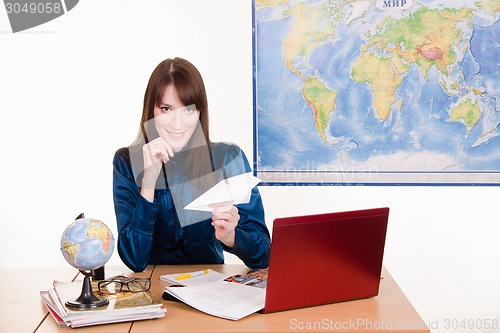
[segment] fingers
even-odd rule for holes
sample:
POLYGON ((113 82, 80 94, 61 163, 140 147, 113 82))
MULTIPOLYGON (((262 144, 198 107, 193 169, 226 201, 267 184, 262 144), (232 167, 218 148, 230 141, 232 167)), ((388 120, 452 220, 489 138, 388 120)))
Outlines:
POLYGON ((229 210, 233 205, 228 201, 223 201, 225 202, 221 202, 209 204, 209 207, 213 208, 213 212, 223 212, 229 210))
POLYGON ((237 223, 233 223, 226 220, 213 220, 211 224, 214 228, 215 230, 215 234, 216 238, 220 240, 224 240, 230 235, 234 234, 234 231, 236 227, 237 223))
POLYGON ((174 152, 170 145, 162 138, 160 137, 152 141, 156 144, 158 144, 160 149, 165 149, 161 151, 166 153, 167 158, 174 157, 174 152))
POLYGON ((226 229, 231 229, 227 227, 231 227, 230 222, 229 224, 227 220, 213 220, 211 224, 215 227, 217 228, 226 229))
POLYGON ((213 210, 212 215, 213 213, 213 220, 223 220, 230 221, 234 222, 239 220, 239 216, 237 207, 229 203, 226 203, 222 204, 217 204, 217 205, 213 210))
POLYGON ((156 159, 160 160, 164 163, 167 163, 174 154, 173 150, 167 143, 163 138, 160 137, 150 142, 144 146, 145 153, 147 152, 152 160, 156 159))
POLYGON ((239 218, 240 218, 237 207, 231 204, 225 204, 223 205, 219 205, 213 209, 212 225, 215 229, 215 235, 217 239, 218 239, 230 248, 234 248, 235 244, 235 229, 238 224, 239 218))
POLYGON ((212 220, 212 224, 216 229, 221 228, 219 229, 224 229, 228 232, 232 232, 237 225, 240 217, 238 213, 238 209, 233 205, 229 205, 219 206, 214 209, 213 214, 212 220))

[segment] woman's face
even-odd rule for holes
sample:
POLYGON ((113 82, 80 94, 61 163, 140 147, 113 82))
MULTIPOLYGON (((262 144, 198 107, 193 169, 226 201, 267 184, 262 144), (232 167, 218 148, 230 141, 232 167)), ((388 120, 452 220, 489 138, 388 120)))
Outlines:
POLYGON ((196 110, 195 105, 186 106, 182 103, 174 86, 170 85, 166 87, 162 102, 159 106, 155 106, 154 112, 155 126, 158 133, 171 147, 175 153, 183 149, 196 129, 199 119, 200 112, 196 110))

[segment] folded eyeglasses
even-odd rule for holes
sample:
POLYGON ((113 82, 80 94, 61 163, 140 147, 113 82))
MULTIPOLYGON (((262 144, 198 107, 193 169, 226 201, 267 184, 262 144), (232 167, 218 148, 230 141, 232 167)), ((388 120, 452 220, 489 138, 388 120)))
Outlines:
POLYGON ((98 286, 99 293, 104 294, 110 295, 117 294, 123 291, 126 291, 134 293, 144 292, 149 290, 151 286, 151 282, 150 278, 141 278, 127 277, 122 275, 118 275, 105 280, 99 281, 98 286))

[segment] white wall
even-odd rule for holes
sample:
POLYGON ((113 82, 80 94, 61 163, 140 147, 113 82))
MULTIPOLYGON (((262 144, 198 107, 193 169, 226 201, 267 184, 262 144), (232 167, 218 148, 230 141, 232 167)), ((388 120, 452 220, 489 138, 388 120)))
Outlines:
MULTIPOLYGON (((0 268, 67 266, 59 250, 61 232, 81 212, 107 223, 116 235, 111 186, 112 182, 111 161, 115 150, 130 143, 136 135, 144 90, 151 71, 164 58, 178 56, 187 58, 201 70, 208 90, 213 140, 237 142, 252 159, 252 84, 251 5, 249 0, 221 0, 214 2, 202 0, 157 1, 85 0, 63 17, 25 32, 12 34, 5 11, 0 12, 0 126, 2 191, 0 195, 0 268)), ((497 210, 500 187, 261 187, 270 229, 276 216, 389 206, 391 211, 385 256, 385 264, 424 320, 446 332, 445 320, 500 319, 500 248, 499 244, 500 226, 497 210)), ((121 263, 115 252, 109 264, 121 263)), ((234 257, 228 257, 228 262, 238 262, 234 257)))

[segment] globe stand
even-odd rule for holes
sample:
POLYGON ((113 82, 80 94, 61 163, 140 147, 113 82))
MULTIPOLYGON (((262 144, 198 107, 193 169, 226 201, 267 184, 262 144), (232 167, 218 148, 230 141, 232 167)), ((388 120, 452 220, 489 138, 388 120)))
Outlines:
POLYGON ((81 270, 80 271, 84 276, 82 291, 79 297, 73 300, 69 300, 65 303, 66 305, 74 308, 83 309, 94 308, 104 306, 109 304, 108 300, 104 298, 95 296, 92 291, 91 281, 92 271, 88 272, 81 270))

